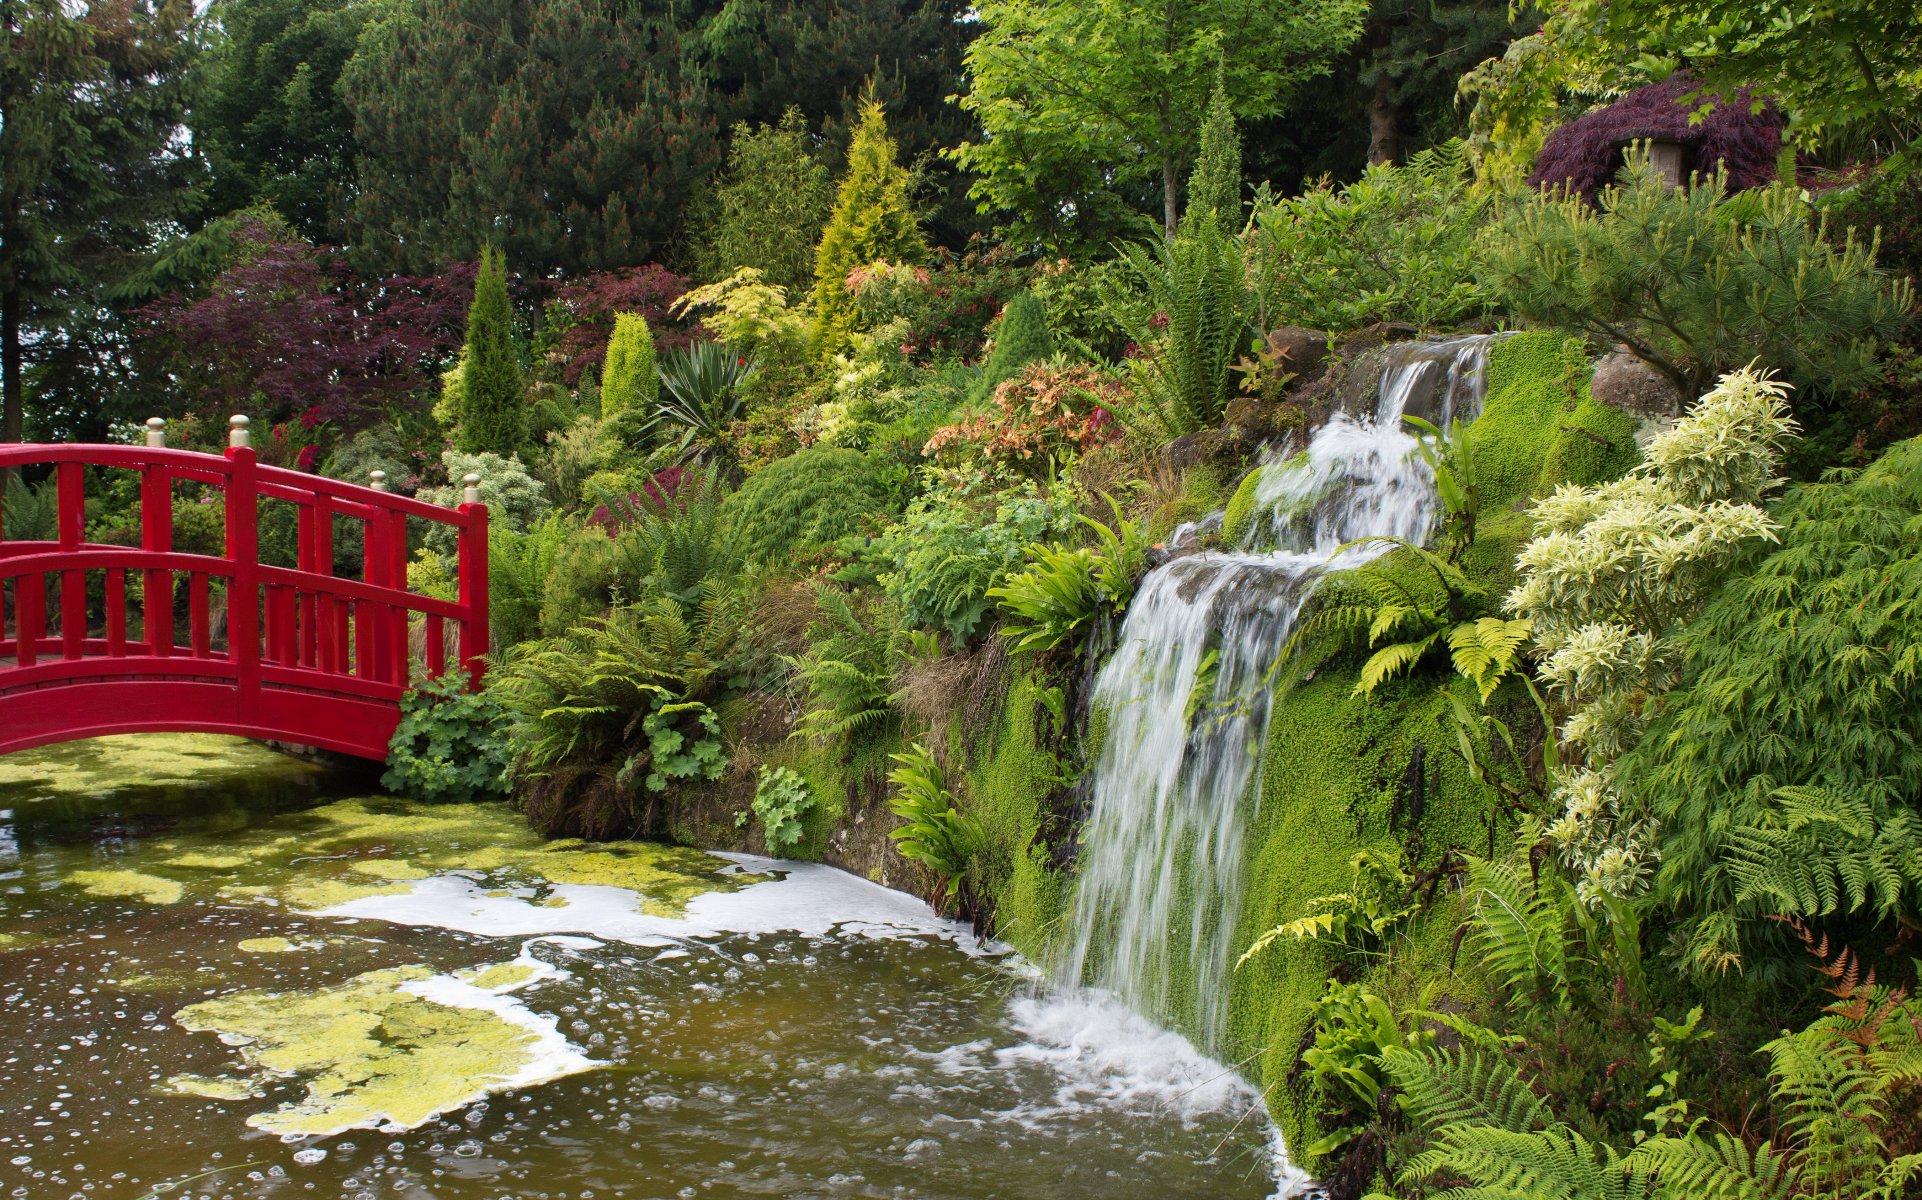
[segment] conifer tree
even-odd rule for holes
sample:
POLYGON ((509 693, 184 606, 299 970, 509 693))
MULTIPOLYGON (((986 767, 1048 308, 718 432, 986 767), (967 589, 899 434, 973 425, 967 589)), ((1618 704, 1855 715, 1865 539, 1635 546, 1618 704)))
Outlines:
POLYGON ((0 380, 0 441, 19 441, 24 433, 26 367, 67 351, 79 340, 73 335, 114 303, 144 298, 142 265, 159 223, 178 212, 186 198, 186 163, 170 144, 184 111, 184 77, 192 6, 184 1, 64 4, 49 0, 8 0, 0 6, 0 380))
POLYGON ((1241 232, 1242 223, 1241 139, 1236 119, 1219 71, 1201 128, 1199 154, 1189 181, 1188 201, 1183 220, 1183 229, 1190 229, 1199 221, 1212 220, 1230 235, 1241 232))
POLYGON ((817 155, 814 136, 800 110, 790 106, 777 125, 750 126, 745 122, 735 125, 726 165, 701 206, 694 249, 698 274, 703 281, 720 281, 745 266, 759 269, 765 282, 785 288, 789 296, 798 296, 812 282, 813 253, 834 200, 834 186, 827 164, 817 155))
POLYGON ((618 313, 606 352, 601 379, 601 409, 603 417, 628 410, 651 413, 658 402, 660 386, 654 340, 644 316, 634 313, 618 313))
POLYGON ((1043 305, 1031 292, 1022 291, 1009 301, 1004 311, 976 393, 978 398, 989 396, 999 384, 1013 377, 1029 364, 1049 358, 1055 352, 1043 305))
POLYGON ((492 452, 506 457, 519 450, 526 434, 525 391, 512 338, 512 313, 507 292, 503 254, 489 247, 483 250, 468 322, 458 445, 466 453, 492 452))
POLYGON ((897 161, 895 141, 888 134, 882 108, 871 98, 866 100, 849 150, 847 172, 840 183, 835 206, 817 251, 813 297, 815 318, 814 349, 824 359, 844 349, 854 320, 854 304, 845 284, 851 271, 880 259, 897 264, 917 264, 927 256, 928 248, 907 198, 907 173, 897 161))

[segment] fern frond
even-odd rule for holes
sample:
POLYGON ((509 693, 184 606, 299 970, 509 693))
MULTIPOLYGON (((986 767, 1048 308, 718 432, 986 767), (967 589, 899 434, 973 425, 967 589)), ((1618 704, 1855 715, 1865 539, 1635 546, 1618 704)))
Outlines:
POLYGON ((1547 1128, 1552 1115, 1507 1058, 1499 1052, 1483 1046, 1466 1046, 1452 1050, 1431 1047, 1419 1050, 1392 1048, 1382 1054, 1382 1063, 1401 1092, 1400 1103, 1404 1112, 1419 1126, 1432 1132, 1455 1124, 1476 1124, 1521 1133, 1547 1128))

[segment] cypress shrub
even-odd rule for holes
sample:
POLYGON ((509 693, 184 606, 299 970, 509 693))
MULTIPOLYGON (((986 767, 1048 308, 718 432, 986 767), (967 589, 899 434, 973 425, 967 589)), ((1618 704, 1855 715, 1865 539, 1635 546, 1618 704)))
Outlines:
POLYGON ((526 439, 526 396, 512 337, 512 314, 507 292, 503 256, 491 248, 483 250, 469 317, 460 400, 458 446, 464 453, 514 454, 526 439))
POLYGON ((630 408, 651 413, 658 402, 660 389, 656 352, 652 334, 644 316, 634 313, 618 313, 607 348, 600 384, 600 400, 602 415, 606 417, 630 408))
POLYGON ((896 145, 888 133, 880 105, 870 99, 866 101, 848 153, 848 169, 839 186, 836 203, 816 253, 813 303, 815 312, 814 351, 823 360, 844 349, 855 320, 854 299, 846 286, 850 273, 879 259, 898 264, 917 264, 926 258, 929 250, 907 199, 908 175, 896 160, 896 145))
POLYGON ((1184 227, 1191 228, 1198 221, 1212 221, 1228 234, 1237 234, 1243 229, 1241 136, 1223 82, 1218 76, 1202 126, 1198 158, 1189 181, 1188 203, 1183 218, 1184 227))
POLYGON ((977 400, 990 396, 999 384, 1017 375, 1024 366, 1053 356, 1054 346, 1043 306, 1031 293, 1023 291, 1010 300, 1003 314, 975 396, 977 400))
POLYGON ((798 551, 824 546, 857 531, 864 516, 890 509, 883 465, 856 449, 816 447, 778 460, 751 476, 726 503, 726 514, 744 555, 750 562, 778 562, 798 551))

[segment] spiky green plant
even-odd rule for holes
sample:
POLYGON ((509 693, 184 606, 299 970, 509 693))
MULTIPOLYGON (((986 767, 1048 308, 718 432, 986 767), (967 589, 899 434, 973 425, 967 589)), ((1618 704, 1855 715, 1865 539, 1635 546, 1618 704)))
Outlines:
POLYGON ((1097 282, 1103 306, 1140 352, 1129 360, 1133 384, 1132 404, 1117 409, 1115 415, 1133 427, 1163 438, 1173 438, 1216 425, 1238 388, 1235 365, 1253 344, 1253 308, 1239 243, 1213 222, 1202 222, 1173 239, 1121 247, 1118 272, 1100 276, 1097 282))
POLYGON ((651 427, 655 434, 683 451, 696 447, 713 450, 724 440, 730 426, 744 415, 746 400, 745 386, 756 370, 751 361, 714 342, 697 343, 664 356, 659 365, 660 390, 651 427))
POLYGON ((928 868, 935 878, 936 898, 949 905, 960 899, 969 885, 972 865, 985 839, 978 821, 962 810, 956 797, 947 787, 944 773, 932 752, 922 742, 912 743, 906 751, 890 756, 897 765, 887 776, 893 789, 889 808, 904 822, 890 834, 902 854, 928 868))
POLYGON ((1096 546, 1067 548, 1056 545, 1036 545, 1029 548, 1027 569, 1011 576, 1002 586, 989 589, 986 595, 999 601, 1007 620, 1001 631, 1016 654, 1046 653, 1075 639, 1103 615, 1124 612, 1146 562, 1148 542, 1145 530, 1124 515, 1117 501, 1107 498, 1115 523, 1110 525, 1084 514, 1078 519, 1096 537, 1096 546))

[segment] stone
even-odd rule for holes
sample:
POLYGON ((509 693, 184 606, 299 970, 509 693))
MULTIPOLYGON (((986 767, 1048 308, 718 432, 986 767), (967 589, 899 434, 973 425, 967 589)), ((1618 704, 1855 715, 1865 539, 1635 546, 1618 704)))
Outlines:
POLYGON ((1682 410, 1684 400, 1679 387, 1626 347, 1618 345, 1615 350, 1600 359, 1594 370, 1590 387, 1595 399, 1625 411, 1648 417, 1677 416, 1682 410))
POLYGON ((1321 366, 1328 356, 1329 335, 1321 331, 1295 326, 1283 326, 1265 334, 1266 345, 1270 354, 1298 376, 1306 376, 1321 366))
POLYGON ((1301 429, 1305 419, 1301 406, 1285 401, 1269 401, 1254 397, 1239 397, 1229 402, 1224 412, 1224 423, 1243 440, 1252 443, 1266 442, 1301 429))
POLYGON ((1207 429, 1184 435, 1166 444, 1159 453, 1162 466, 1175 471, 1184 471, 1203 465, 1238 458, 1244 451, 1244 442, 1230 431, 1222 429, 1207 429))

